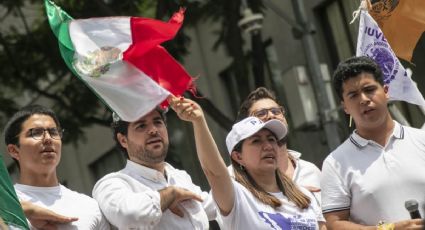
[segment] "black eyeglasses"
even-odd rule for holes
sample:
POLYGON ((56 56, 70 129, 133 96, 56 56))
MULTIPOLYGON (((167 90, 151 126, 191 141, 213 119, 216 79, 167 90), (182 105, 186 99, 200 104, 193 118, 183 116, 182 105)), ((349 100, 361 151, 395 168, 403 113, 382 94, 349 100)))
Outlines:
POLYGON ((56 128, 33 128, 29 129, 29 132, 30 136, 36 140, 42 140, 45 136, 45 132, 47 131, 52 139, 54 139, 58 140, 62 138, 64 130, 63 129, 59 129, 55 127, 56 128))
POLYGON ((270 111, 275 116, 281 115, 285 116, 285 112, 282 107, 273 107, 271 108, 266 108, 262 109, 252 112, 251 116, 254 116, 260 119, 262 119, 266 118, 270 111))

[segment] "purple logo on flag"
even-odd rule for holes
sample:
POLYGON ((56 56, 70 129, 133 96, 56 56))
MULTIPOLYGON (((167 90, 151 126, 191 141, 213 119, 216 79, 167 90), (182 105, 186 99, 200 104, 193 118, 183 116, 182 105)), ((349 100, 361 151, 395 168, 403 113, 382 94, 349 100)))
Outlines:
POLYGON ((395 60, 393 59, 391 54, 387 49, 383 48, 373 48, 375 49, 371 49, 371 56, 370 57, 374 59, 379 65, 383 73, 384 77, 384 81, 387 85, 388 84, 393 80, 394 80, 395 76, 398 71, 398 69, 394 71, 396 73, 392 74, 392 73, 395 68, 395 60))
POLYGON ((384 81, 385 84, 389 84, 393 80, 394 80, 398 72, 399 72, 400 64, 396 58, 396 57, 392 55, 389 44, 388 44, 381 31, 366 26, 365 32, 367 36, 371 37, 373 40, 373 42, 368 44, 365 48, 364 53, 365 55, 370 57, 376 61, 380 67, 383 73, 384 81))

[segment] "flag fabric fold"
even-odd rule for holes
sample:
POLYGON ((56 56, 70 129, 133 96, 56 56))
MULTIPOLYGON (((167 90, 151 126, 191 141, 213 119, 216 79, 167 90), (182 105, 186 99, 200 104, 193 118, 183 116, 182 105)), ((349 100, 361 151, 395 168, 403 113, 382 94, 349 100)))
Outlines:
POLYGON ((134 17, 116 17, 94 18, 74 20, 50 0, 45 0, 46 11, 51 28, 58 39, 61 54, 67 65, 72 71, 77 76, 105 103, 125 121, 134 121, 144 115, 163 102, 171 94, 180 95, 193 86, 192 79, 185 70, 160 44, 173 38, 181 27, 184 17, 184 10, 182 9, 174 14, 168 22, 146 18, 134 17))
POLYGON ((3 160, 1 152, 0 155, 0 216, 7 225, 13 229, 29 229, 28 225, 19 201, 16 194, 5 166, 3 160))
POLYGON ((369 4, 368 11, 378 24, 388 41, 396 55, 401 58, 407 61, 412 61, 412 56, 420 38, 425 32, 425 0, 379 0, 369 4))
POLYGON ((382 70, 385 84, 389 85, 389 92, 390 100, 400 100, 415 104, 422 106, 425 106, 425 100, 414 82, 407 73, 388 43, 383 33, 378 25, 366 10, 361 10, 359 29, 357 44, 356 56, 368 56, 375 60, 378 63, 382 70))

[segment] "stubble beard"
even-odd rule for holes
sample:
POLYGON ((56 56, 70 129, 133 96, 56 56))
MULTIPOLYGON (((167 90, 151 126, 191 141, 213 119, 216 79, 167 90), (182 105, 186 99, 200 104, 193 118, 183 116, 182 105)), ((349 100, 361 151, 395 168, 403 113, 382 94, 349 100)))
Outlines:
POLYGON ((168 152, 168 144, 164 143, 163 144, 163 148, 159 155, 158 152, 154 150, 150 150, 142 148, 142 147, 137 150, 135 156, 137 159, 143 162, 150 164, 156 164, 164 162, 168 152))

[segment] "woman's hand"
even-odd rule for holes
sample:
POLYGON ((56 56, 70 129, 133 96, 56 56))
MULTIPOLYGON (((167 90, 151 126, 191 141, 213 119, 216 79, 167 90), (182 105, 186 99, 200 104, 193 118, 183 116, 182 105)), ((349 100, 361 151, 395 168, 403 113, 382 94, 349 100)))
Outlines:
POLYGON ((198 104, 191 100, 183 97, 178 97, 171 95, 167 98, 167 99, 171 107, 176 113, 181 120, 188 121, 193 123, 201 120, 204 118, 204 114, 201 108, 198 104))

